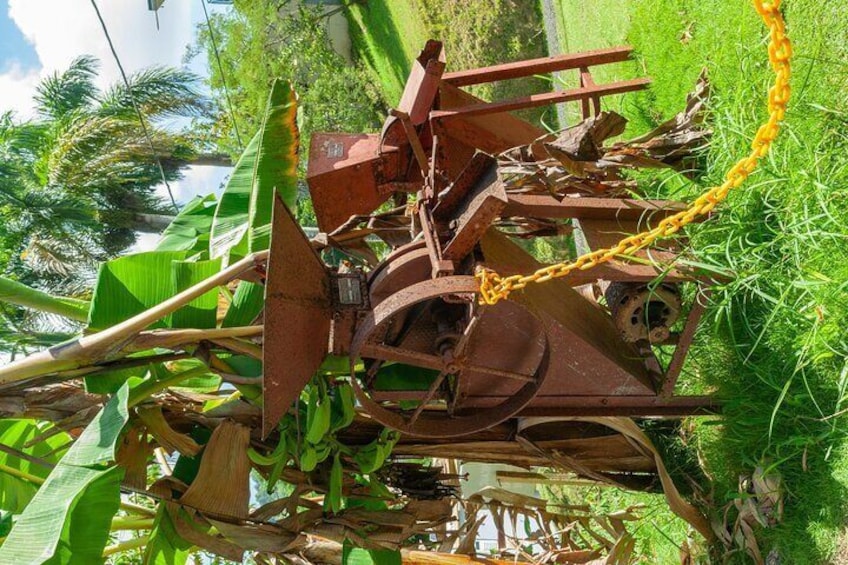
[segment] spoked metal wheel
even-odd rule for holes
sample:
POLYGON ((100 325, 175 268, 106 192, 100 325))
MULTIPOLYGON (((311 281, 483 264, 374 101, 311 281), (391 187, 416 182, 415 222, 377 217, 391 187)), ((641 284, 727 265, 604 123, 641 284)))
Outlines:
POLYGON ((477 282, 470 276, 451 276, 419 282, 397 291, 378 303, 360 325, 354 337, 351 350, 351 363, 362 358, 366 372, 352 379, 357 397, 363 408, 379 423, 409 435, 424 437, 454 437, 473 433, 493 426, 513 416, 531 401, 542 385, 549 369, 549 346, 544 327, 537 317, 516 302, 503 301, 493 306, 481 306, 476 303, 477 282), (426 369, 428 377, 404 391, 381 391, 376 385, 379 373, 390 364, 399 364, 426 369))

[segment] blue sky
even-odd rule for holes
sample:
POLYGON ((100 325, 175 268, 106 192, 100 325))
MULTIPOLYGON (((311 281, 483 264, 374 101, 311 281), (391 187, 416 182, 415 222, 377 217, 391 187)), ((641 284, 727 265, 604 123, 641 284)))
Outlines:
POLYGON ((0 52, 3 56, 3 60, 0 66, 0 72, 7 72, 14 62, 24 69, 36 69, 40 66, 37 54, 32 44, 27 41, 21 31, 9 17, 9 5, 8 0, 0 0, 0 52))

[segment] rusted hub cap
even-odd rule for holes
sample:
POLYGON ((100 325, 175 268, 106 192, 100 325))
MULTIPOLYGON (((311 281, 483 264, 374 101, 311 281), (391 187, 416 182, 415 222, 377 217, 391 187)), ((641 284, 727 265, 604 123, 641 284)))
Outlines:
POLYGON ((539 390, 548 372, 548 341, 542 322, 517 302, 504 301, 494 306, 482 307, 476 304, 477 283, 472 276, 451 276, 415 283, 394 293, 375 306, 358 328, 351 347, 351 364, 361 357, 365 362, 366 374, 353 379, 354 389, 361 406, 378 422, 409 435, 425 437, 456 437, 476 432, 498 424, 515 414, 530 402, 539 390), (374 384, 380 369, 391 362, 431 370, 429 378, 414 390, 387 392, 376 390, 374 384), (484 408, 464 408, 463 399, 489 389, 507 387, 508 393, 500 404, 484 408), (410 409, 402 405, 402 400, 413 401, 410 409))

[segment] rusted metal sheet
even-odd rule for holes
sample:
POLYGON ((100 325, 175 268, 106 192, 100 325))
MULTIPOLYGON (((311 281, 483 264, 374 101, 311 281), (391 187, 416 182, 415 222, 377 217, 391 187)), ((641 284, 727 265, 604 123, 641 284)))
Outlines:
POLYGON ((263 359, 263 437, 273 431, 283 414, 287 411, 319 367, 327 353, 332 313, 330 280, 325 267, 310 245, 307 238, 278 194, 275 199, 271 243, 271 254, 268 264, 265 310, 263 359))
POLYGON ((443 76, 443 81, 456 86, 464 86, 530 76, 552 72, 604 64, 619 62, 627 60, 632 52, 632 47, 626 46, 570 54, 566 54, 502 64, 498 65, 448 73, 443 76))
MULTIPOLYGON (((611 391, 624 395, 655 395, 655 386, 641 357, 632 345, 623 341, 608 316, 593 306, 570 286, 555 279, 544 284, 530 285, 515 296, 515 300, 527 305, 539 314, 547 329, 552 347, 552 375, 538 395, 584 395, 607 394, 611 391)), ((481 243, 485 264, 503 275, 532 272, 542 265, 493 228, 484 237, 481 243)))
POLYGON ((483 235, 500 215, 507 203, 506 194, 497 174, 497 168, 493 165, 479 180, 476 185, 459 206, 453 215, 455 219, 451 221, 452 236, 444 248, 443 255, 447 260, 460 261, 470 253, 483 235))
POLYGON ((402 157, 397 148, 381 147, 379 136, 370 134, 333 134, 315 133, 312 137, 307 175, 307 179, 319 229, 328 233, 345 223, 352 215, 368 214, 385 202, 391 195, 391 190, 384 190, 380 187, 398 178, 401 174, 402 157))
MULTIPOLYGON (((470 147, 495 155, 514 147, 530 143, 545 133, 545 131, 509 113, 492 116, 470 116, 452 119, 449 126, 438 123, 434 123, 434 131, 457 140, 470 147)), ((439 109, 448 110, 483 103, 482 100, 443 81, 440 86, 439 109)))

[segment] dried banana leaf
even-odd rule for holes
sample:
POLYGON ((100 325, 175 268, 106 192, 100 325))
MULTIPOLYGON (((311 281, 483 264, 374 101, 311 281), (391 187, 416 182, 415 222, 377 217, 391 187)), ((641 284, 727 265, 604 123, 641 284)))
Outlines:
POLYGON ((250 461, 247 454, 250 440, 250 428, 224 420, 214 431, 204 450, 199 470, 197 476, 180 500, 184 504, 218 517, 229 517, 240 519, 248 519, 250 461))

